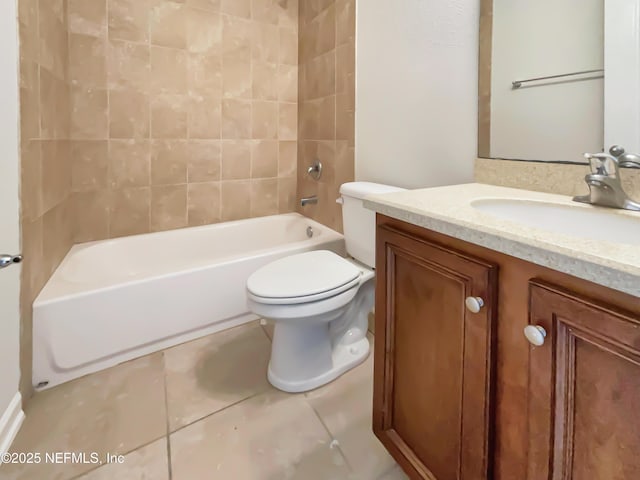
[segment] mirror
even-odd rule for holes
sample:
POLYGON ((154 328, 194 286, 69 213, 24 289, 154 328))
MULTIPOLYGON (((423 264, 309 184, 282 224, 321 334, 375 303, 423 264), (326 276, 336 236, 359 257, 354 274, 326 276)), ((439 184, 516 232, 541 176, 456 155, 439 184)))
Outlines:
POLYGON ((584 152, 602 152, 605 148, 605 72, 605 34, 605 0, 482 0, 479 78, 480 83, 479 128, 479 156, 487 158, 585 163, 584 152))

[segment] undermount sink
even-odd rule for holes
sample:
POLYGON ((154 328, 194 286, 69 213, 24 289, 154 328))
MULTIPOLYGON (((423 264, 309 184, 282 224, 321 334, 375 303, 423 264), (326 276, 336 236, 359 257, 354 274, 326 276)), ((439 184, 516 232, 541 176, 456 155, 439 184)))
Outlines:
POLYGON ((472 201, 471 205, 479 211, 510 221, 519 223, 523 225, 584 239, 604 241, 621 244, 640 245, 640 214, 621 214, 617 211, 601 207, 593 207, 571 206, 537 201, 497 198, 495 199, 480 199, 472 201))

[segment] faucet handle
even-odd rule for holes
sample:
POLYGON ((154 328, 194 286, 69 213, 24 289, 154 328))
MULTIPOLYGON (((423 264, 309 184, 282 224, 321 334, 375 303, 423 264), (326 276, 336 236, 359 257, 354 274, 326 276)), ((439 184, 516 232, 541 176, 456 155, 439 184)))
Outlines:
POLYGON ((625 149, 622 146, 618 145, 614 145, 610 148, 609 152, 612 156, 616 157, 620 157, 621 156, 625 153, 625 149))
POLYGON ((611 177, 618 177, 618 160, 616 157, 606 153, 596 153, 598 154, 585 153, 584 156, 589 163, 593 174, 601 175, 611 177))
POLYGON ((323 170, 323 166, 321 162, 319 160, 315 160, 313 164, 307 169, 307 174, 313 179, 317 181, 321 178, 323 170))
POLYGON ((618 161, 618 167, 636 168, 636 169, 640 168, 640 155, 631 153, 627 153, 624 148, 618 145, 615 145, 610 148, 610 152, 618 161))

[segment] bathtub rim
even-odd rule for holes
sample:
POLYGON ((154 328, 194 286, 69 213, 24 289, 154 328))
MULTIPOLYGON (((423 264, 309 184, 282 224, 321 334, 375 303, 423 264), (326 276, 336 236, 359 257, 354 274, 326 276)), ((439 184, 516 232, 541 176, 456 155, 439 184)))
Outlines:
MULTIPOLYGON (((80 298, 100 292, 106 292, 151 281, 202 271, 217 266, 224 266, 245 259, 259 258, 275 253, 279 253, 289 250, 296 245, 313 245, 343 240, 344 236, 331 228, 297 212, 287 213, 232 221, 193 227, 188 227, 159 232, 154 232, 74 244, 33 302, 33 308, 54 304, 74 298, 80 298), (301 219, 329 234, 328 236, 319 236, 282 244, 272 247, 253 250, 249 252, 222 257, 214 262, 206 264, 129 279, 124 279, 116 283, 91 287, 76 291, 54 295, 48 294, 47 287, 50 283, 56 281, 71 284, 63 279, 56 278, 56 273, 63 268, 72 254, 83 251, 92 246, 107 243, 111 243, 125 239, 157 236, 182 230, 196 231, 208 229, 222 225, 226 228, 245 222, 256 220, 260 220, 283 216, 301 219)), ((73 285, 81 285, 79 282, 73 285)))

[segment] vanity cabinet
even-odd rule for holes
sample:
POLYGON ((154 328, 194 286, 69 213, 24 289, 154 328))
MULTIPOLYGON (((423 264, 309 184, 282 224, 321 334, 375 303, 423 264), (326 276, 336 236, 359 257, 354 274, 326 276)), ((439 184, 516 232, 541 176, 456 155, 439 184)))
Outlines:
POLYGON ((537 265, 378 214, 377 237, 377 277, 373 432, 412 479, 450 480, 640 480, 640 299, 537 265), (529 339, 523 331, 529 326, 529 339))
POLYGON ((615 479, 640 479, 640 319, 626 312, 576 296, 571 292, 544 283, 530 282, 530 323, 545 330, 548 334, 543 345, 531 349, 529 369, 529 443, 528 480, 615 479))
POLYGON ((492 386, 494 374, 496 265, 405 234, 391 227, 378 228, 378 269, 377 312, 384 310, 384 332, 377 332, 380 338, 384 338, 384 347, 376 345, 383 354, 376 358, 375 406, 374 431, 395 457, 404 458, 416 477, 438 480, 486 478, 492 425, 492 386), (471 310, 464 305, 467 298, 471 305, 471 310))

